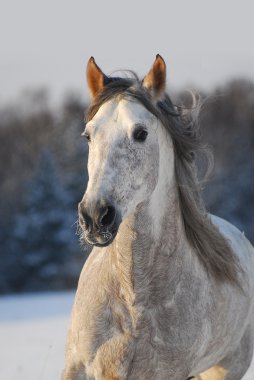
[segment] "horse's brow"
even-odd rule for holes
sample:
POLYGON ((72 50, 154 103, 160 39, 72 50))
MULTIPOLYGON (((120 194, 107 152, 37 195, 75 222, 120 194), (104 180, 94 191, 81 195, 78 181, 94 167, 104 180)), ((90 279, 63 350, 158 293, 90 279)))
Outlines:
POLYGON ((145 123, 142 121, 138 121, 134 123, 133 127, 136 128, 143 127, 147 127, 146 123, 145 123))

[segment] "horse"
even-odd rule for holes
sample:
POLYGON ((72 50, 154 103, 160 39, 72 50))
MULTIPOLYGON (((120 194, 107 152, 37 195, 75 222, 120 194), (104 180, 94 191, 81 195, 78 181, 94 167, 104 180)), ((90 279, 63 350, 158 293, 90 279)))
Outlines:
POLYGON ((91 103, 86 115, 86 123, 84 133, 89 145, 88 168, 89 179, 85 193, 78 207, 81 240, 93 247, 81 273, 75 298, 67 340, 65 366, 62 376, 63 380, 93 379, 98 380, 184 380, 192 378, 206 380, 241 380, 252 361, 254 333, 254 249, 243 233, 227 221, 208 213, 203 203, 197 167, 197 158, 204 150, 200 135, 198 122, 191 111, 173 104, 166 90, 166 62, 158 54, 150 70, 142 80, 133 72, 125 77, 112 77, 105 75, 92 56, 87 64, 87 79, 91 97, 91 103))

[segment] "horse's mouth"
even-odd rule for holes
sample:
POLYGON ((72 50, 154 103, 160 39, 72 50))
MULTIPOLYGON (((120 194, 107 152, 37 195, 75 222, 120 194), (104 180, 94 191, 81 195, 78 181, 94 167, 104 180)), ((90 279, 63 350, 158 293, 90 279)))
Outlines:
POLYGON ((115 225, 109 230, 103 231, 97 231, 94 233, 89 233, 85 230, 82 231, 81 239, 85 241, 84 242, 90 246, 103 247, 109 246, 113 241, 118 231, 118 227, 119 226, 115 225))

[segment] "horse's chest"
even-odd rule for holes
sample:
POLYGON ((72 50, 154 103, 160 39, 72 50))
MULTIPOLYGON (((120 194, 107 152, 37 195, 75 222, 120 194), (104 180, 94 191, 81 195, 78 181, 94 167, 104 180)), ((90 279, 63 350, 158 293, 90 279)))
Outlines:
MULTIPOLYGON (((81 328, 84 333, 81 344, 85 346, 80 350, 84 355, 82 360, 85 364, 89 375, 98 379, 108 379, 105 374, 109 371, 117 378, 139 379, 158 378, 158 372, 162 379, 168 378, 169 373, 173 380, 179 369, 184 370, 182 363, 187 363, 187 357, 190 348, 197 337, 196 321, 188 307, 191 297, 183 296, 182 286, 179 286, 177 295, 168 297, 170 292, 160 293, 160 297, 146 297, 147 292, 137 293, 135 307, 128 299, 128 292, 117 292, 118 297, 113 297, 117 289, 112 289, 112 294, 108 292, 100 293, 100 299, 93 303, 93 307, 88 303, 81 328)), ((93 294, 89 299, 98 297, 97 293, 93 294)))
MULTIPOLYGON (((186 362, 186 352, 188 349, 185 342, 179 342, 179 330, 176 332, 176 326, 173 322, 167 321, 168 316, 165 310, 158 313, 149 311, 144 312, 137 310, 130 312, 122 305, 114 305, 114 308, 105 310, 97 320, 97 330, 95 330, 91 341, 91 346, 94 358, 90 374, 99 377, 98 373, 105 373, 110 363, 111 372, 115 373, 116 378, 124 378, 128 375, 128 380, 137 379, 158 378, 158 372, 163 380, 170 372, 173 377, 177 374, 180 363, 186 362), (113 363, 117 363, 115 367, 113 363)), ((183 369, 181 364, 180 368, 183 369)))

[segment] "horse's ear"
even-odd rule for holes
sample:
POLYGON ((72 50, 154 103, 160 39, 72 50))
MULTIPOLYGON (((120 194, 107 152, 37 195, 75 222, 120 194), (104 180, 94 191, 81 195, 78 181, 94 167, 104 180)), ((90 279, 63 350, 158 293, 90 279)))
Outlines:
POLYGON ((93 56, 91 57, 88 62, 87 67, 87 81, 91 96, 93 99, 97 94, 97 93, 103 89, 107 80, 107 77, 98 66, 95 61, 93 56))
POLYGON ((166 65, 164 60, 158 53, 154 62, 153 65, 147 75, 144 77, 143 82, 143 86, 148 89, 156 100, 160 98, 164 93, 166 84, 166 65))

